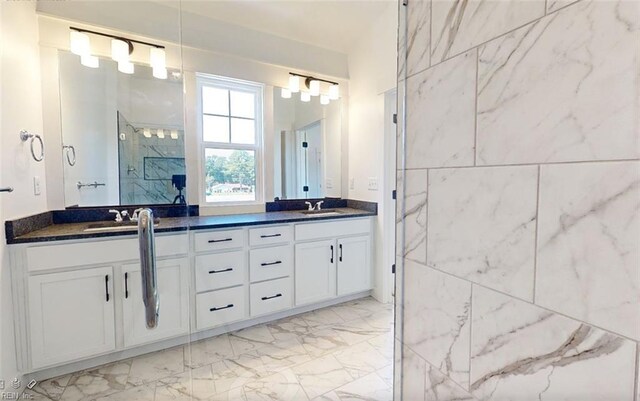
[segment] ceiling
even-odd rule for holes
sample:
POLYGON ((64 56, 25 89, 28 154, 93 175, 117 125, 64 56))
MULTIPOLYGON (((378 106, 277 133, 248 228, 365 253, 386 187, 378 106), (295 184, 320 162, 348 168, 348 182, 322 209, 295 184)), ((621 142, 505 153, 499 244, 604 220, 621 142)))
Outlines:
POLYGON ((395 3, 395 0, 228 0, 216 1, 189 0, 180 2, 184 11, 282 37, 347 54, 363 33, 367 31, 381 14, 386 10, 390 2, 395 3))

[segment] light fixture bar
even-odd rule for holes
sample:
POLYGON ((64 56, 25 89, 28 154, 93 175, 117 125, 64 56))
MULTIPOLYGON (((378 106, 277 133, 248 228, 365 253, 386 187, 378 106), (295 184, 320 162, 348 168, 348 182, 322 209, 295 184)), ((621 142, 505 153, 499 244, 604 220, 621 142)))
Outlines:
POLYGON ((314 80, 323 82, 335 85, 339 85, 337 82, 331 81, 302 74, 295 73, 291 72, 289 72, 290 77, 291 76, 295 76, 311 80, 314 80))
POLYGON ((115 35, 108 34, 100 32, 74 27, 69 27, 73 31, 84 33, 88 33, 101 36, 120 40, 125 42, 129 44, 129 53, 133 52, 133 47, 132 43, 136 43, 164 50, 165 46, 133 39, 131 39, 115 35))

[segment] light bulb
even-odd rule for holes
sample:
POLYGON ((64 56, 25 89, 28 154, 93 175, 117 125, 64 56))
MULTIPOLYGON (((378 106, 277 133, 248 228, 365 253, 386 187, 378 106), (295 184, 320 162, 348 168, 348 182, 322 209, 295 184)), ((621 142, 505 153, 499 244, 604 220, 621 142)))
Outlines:
POLYGON ((318 96, 320 93, 320 81, 316 80, 311 80, 309 84, 310 94, 312 96, 318 96))
POLYGON ((151 138, 151 132, 150 128, 144 128, 143 131, 143 136, 147 138, 151 138))
POLYGON ((124 62, 129 61, 129 45, 125 41, 118 39, 111 39, 111 58, 115 61, 119 62, 122 61, 124 62))
POLYGON ((292 94, 290 90, 285 88, 282 88, 281 91, 281 97, 286 99, 291 98, 292 94))
POLYGON ((162 129, 157 129, 157 130, 156 134, 158 138, 163 139, 165 137, 164 130, 162 129))
POLYGON ((99 66, 99 61, 98 57, 90 55, 82 55, 81 58, 81 64, 87 67, 92 68, 98 68, 99 66))
POLYGON ((155 69, 166 68, 166 54, 164 49, 152 47, 150 50, 150 65, 155 69))
POLYGON ((289 88, 290 92, 295 93, 299 92, 300 90, 300 77, 293 75, 292 74, 289 78, 289 88))
POLYGON ((170 133, 170 137, 173 139, 178 139, 178 131, 176 130, 171 130, 170 133))
POLYGON ((164 67, 154 67, 153 70, 153 76, 158 79, 167 79, 167 69, 164 67))
POLYGON ((90 40, 88 35, 82 32, 72 30, 70 33, 70 48, 71 52, 77 55, 83 56, 84 55, 90 55, 90 40))
POLYGON ((330 100, 328 96, 326 95, 320 95, 320 102, 322 105, 326 105, 330 103, 330 100))
POLYGON ((329 88, 329 99, 333 100, 337 100, 339 97, 339 85, 337 84, 332 84, 329 88))
POLYGON ((301 92, 300 95, 300 100, 303 102, 309 102, 311 100, 311 96, 310 96, 309 92, 301 92))
POLYGON ((119 71, 126 74, 133 74, 134 72, 134 64, 128 61, 119 61, 118 64, 118 71, 119 71))

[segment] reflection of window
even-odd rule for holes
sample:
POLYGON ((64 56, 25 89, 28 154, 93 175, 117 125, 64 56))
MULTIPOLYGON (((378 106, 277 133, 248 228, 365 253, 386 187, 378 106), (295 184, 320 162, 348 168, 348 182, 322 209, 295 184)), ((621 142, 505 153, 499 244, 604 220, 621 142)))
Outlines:
POLYGON ((260 166, 262 130, 262 86, 258 84, 215 77, 199 76, 197 82, 199 111, 201 115, 200 126, 200 139, 203 155, 202 176, 205 180, 202 184, 203 199, 204 203, 235 203, 260 201, 261 186, 259 165, 260 166))

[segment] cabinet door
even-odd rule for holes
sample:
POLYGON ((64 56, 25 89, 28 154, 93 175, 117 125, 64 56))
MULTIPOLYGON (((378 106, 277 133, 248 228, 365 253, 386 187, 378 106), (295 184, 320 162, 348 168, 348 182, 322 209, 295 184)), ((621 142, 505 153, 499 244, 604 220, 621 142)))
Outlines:
POLYGON ((338 240, 338 244, 337 285, 337 291, 338 295, 343 295, 367 290, 371 288, 370 240, 370 236, 360 236, 358 237, 346 238, 338 240))
POLYGON ((123 316, 124 346, 129 347, 177 336, 188 333, 188 310, 189 290, 188 263, 187 259, 171 259, 157 262, 157 280, 159 299, 159 313, 158 326, 153 329, 146 328, 145 311, 142 296, 142 289, 140 269, 140 264, 134 264, 123 266, 122 272, 123 288, 123 316))
POLYGON ((336 245, 334 240, 327 240, 295 245, 295 302, 296 306, 324 300, 336 296, 336 245))
POLYGON ((37 368, 88 357, 115 350, 113 282, 113 267, 90 268, 69 272, 44 274, 29 277, 29 301, 31 354, 33 368, 37 368))

